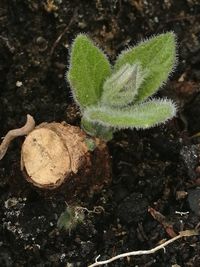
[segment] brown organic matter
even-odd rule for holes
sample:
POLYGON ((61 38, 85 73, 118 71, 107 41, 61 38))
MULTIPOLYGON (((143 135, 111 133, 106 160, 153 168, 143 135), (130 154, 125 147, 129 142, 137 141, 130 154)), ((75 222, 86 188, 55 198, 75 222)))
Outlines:
POLYGON ((69 195, 71 196, 81 192, 93 192, 101 189, 103 185, 109 183, 111 177, 110 170, 109 157, 106 144, 101 140, 87 136, 80 128, 64 123, 43 123, 36 127, 26 138, 22 146, 21 159, 21 168, 27 180, 37 187, 48 189, 53 189, 58 188, 61 184, 65 184, 69 195))

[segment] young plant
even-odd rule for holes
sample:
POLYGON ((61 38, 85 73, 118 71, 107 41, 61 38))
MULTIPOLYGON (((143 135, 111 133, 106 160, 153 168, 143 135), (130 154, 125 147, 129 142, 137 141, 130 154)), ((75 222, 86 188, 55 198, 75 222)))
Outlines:
MULTIPOLYGON (((156 99, 152 97, 167 79, 176 62, 175 37, 171 31, 154 37, 122 52, 117 58, 114 67, 110 64, 105 54, 85 35, 79 34, 73 43, 70 56, 70 66, 67 77, 72 89, 73 96, 82 113, 82 119, 81 124, 84 131, 79 128, 68 124, 55 122, 47 123, 42 123, 36 126, 32 117, 28 116, 27 124, 19 129, 12 130, 8 133, 0 146, 0 161, 5 154, 9 144, 16 136, 28 134, 22 146, 21 155, 21 169, 27 181, 42 189, 55 189, 62 185, 62 189, 65 193, 66 200, 71 202, 75 199, 87 196, 99 191, 111 182, 111 168, 109 152, 105 141, 111 139, 114 132, 119 129, 130 128, 145 129, 167 121, 174 116, 176 108, 173 102, 167 99, 156 99)), ((61 217, 60 226, 63 220, 76 213, 69 211, 61 217)), ((71 220, 68 220, 64 228, 71 227, 71 220)))
POLYGON ((60 230, 63 229, 66 231, 69 231, 69 235, 72 229, 73 230, 79 224, 83 223, 85 215, 84 212, 84 210, 77 206, 68 206, 64 212, 62 213, 61 214, 57 222, 57 225, 60 230))
POLYGON ((96 46, 92 42, 85 34, 79 34, 76 38, 72 46, 70 57, 70 65, 67 77, 72 89, 72 94, 82 113, 82 119, 81 123, 82 127, 88 134, 108 140, 112 138, 112 135, 116 130, 128 128, 146 129, 165 122, 174 116, 176 112, 176 106, 170 99, 156 99, 152 97, 166 81, 173 70, 176 63, 176 39, 174 33, 168 32, 153 37, 140 43, 136 46, 123 51, 117 58, 113 67, 108 60, 106 55, 96 46))

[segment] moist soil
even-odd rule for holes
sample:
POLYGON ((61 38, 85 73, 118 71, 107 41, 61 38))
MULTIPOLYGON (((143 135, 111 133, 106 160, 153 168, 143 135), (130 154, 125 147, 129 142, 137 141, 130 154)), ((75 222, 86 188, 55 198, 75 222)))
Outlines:
MULTIPOLYGON (((120 0, 69 1, 65 0, 0 0, 0 136, 5 136, 8 130, 20 127, 25 123, 26 114, 31 114, 38 124, 42 122, 64 121, 73 125, 80 125, 80 114, 73 101, 65 76, 68 66, 69 46, 78 33, 85 32, 103 48, 113 63, 116 56, 121 50, 155 34, 173 30, 177 36, 179 61, 176 69, 168 82, 157 95, 163 97, 169 97, 177 102, 178 110, 177 116, 163 126, 144 131, 128 130, 118 132, 108 145, 112 161, 113 175, 112 183, 96 194, 77 199, 77 205, 91 210, 101 205, 101 212, 91 213, 85 212, 85 219, 75 227, 67 230, 60 228, 58 222, 61 214, 65 211, 67 206, 65 192, 53 192, 47 195, 29 184, 24 178, 20 170, 20 151, 24 138, 18 138, 11 145, 6 155, 0 163, 0 266, 41 266, 85 267, 94 262, 97 256, 101 255, 99 261, 126 251, 150 249, 173 237, 180 231, 188 229, 197 229, 199 225, 200 173, 199 146, 200 140, 197 134, 200 132, 200 96, 199 92, 200 76, 200 4, 198 0, 168 0, 164 1, 120 0)), ((153 254, 126 258, 114 262, 107 266, 119 267, 136 266, 143 267, 200 266, 200 240, 199 235, 178 240, 162 250, 153 254)))

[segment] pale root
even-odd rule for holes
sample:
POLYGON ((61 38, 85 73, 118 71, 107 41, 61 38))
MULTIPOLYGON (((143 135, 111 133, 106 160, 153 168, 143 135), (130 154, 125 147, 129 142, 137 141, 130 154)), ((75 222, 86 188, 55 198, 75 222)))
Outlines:
POLYGON ((72 126, 65 123, 56 123, 43 123, 38 126, 30 133, 28 135, 23 143, 21 155, 21 168, 27 180, 37 187, 48 189, 55 189, 64 183, 69 185, 69 190, 76 192, 83 186, 83 187, 101 188, 102 185, 110 180, 110 174, 109 157, 106 144, 99 139, 90 137, 78 127, 72 126), (92 151, 88 145, 88 140, 94 143, 94 151, 92 151))

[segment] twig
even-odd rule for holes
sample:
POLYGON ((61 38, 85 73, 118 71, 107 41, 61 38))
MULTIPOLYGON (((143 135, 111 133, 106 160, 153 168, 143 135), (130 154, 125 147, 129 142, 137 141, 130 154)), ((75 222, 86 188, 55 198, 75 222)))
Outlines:
POLYGON ((52 56, 56 47, 59 43, 62 38, 66 33, 71 26, 73 22, 75 17, 77 16, 77 12, 78 8, 75 8, 74 12, 71 18, 69 23, 68 24, 64 29, 62 32, 58 37, 54 43, 51 49, 50 54, 52 56))
POLYGON ((172 18, 167 19, 169 20, 164 21, 164 23, 168 23, 176 21, 189 20, 193 19, 194 18, 198 18, 200 15, 198 14, 194 15, 190 16, 191 15, 187 16, 179 16, 172 18))
POLYGON ((7 133, 2 142, 0 146, 0 161, 3 158, 6 153, 7 150, 12 140, 19 136, 23 136, 28 134, 30 132, 35 128, 35 122, 32 116, 28 114, 26 123, 23 127, 16 129, 11 130, 7 133))
POLYGON ((164 228, 166 232, 169 236, 171 238, 176 237, 174 236, 178 236, 177 235, 174 230, 173 227, 172 223, 170 221, 169 222, 165 216, 151 207, 150 208, 149 206, 148 211, 152 216, 152 217, 160 223, 164 228))
POLYGON ((116 260, 121 258, 133 256, 144 255, 152 254, 156 252, 161 249, 164 249, 165 251, 165 247, 171 243, 183 237, 187 237, 197 235, 199 234, 198 231, 192 230, 184 230, 186 231, 181 231, 178 235, 160 245, 155 247, 155 248, 148 250, 142 250, 129 252, 120 254, 111 258, 107 260, 102 261, 98 261, 98 259, 100 256, 100 255, 96 258, 95 263, 92 264, 87 267, 93 267, 102 265, 110 263, 116 260))

